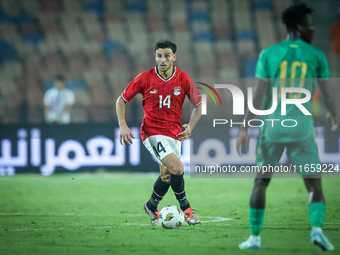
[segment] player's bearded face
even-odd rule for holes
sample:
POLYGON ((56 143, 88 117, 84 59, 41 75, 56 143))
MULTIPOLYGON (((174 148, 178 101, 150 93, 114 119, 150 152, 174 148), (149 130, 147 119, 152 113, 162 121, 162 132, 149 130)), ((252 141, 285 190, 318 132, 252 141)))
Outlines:
POLYGON ((173 52, 170 48, 167 48, 163 49, 157 49, 155 55, 156 62, 158 67, 159 71, 166 72, 172 67, 177 55, 173 53, 173 52))

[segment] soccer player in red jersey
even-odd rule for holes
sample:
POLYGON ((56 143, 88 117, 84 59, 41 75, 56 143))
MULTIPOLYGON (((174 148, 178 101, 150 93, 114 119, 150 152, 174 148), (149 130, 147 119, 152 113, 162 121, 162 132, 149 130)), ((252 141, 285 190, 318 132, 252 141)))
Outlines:
POLYGON ((125 120, 125 115, 126 103, 130 101, 136 94, 140 93, 143 95, 142 102, 144 110, 144 116, 140 131, 142 140, 144 145, 159 161, 160 174, 159 178, 155 181, 153 192, 150 199, 142 207, 150 217, 152 226, 159 226, 157 206, 167 192, 170 186, 179 202, 180 206, 184 213, 187 223, 193 225, 200 222, 198 217, 192 210, 185 193, 183 176, 184 172, 183 165, 179 159, 181 154, 181 142, 190 137, 191 133, 201 116, 201 97, 198 89, 190 77, 185 73, 174 66, 174 62, 177 57, 176 53, 177 45, 167 40, 161 40, 156 43, 155 50, 155 58, 157 66, 149 70, 138 75, 127 87, 117 100, 116 105, 116 109, 120 130, 120 142, 130 146, 134 137, 125 120), (195 110, 188 124, 181 125, 182 107, 186 95, 195 108, 195 110))

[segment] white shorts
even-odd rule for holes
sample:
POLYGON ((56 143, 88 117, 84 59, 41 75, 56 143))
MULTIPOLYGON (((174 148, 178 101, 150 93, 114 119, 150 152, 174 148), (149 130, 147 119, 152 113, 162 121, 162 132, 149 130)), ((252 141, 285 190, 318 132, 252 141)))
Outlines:
POLYGON ((181 155, 181 142, 173 138, 167 136, 161 135, 155 135, 147 138, 143 143, 150 153, 158 159, 158 163, 161 164, 162 160, 168 155, 172 153, 174 153, 179 159, 181 155))

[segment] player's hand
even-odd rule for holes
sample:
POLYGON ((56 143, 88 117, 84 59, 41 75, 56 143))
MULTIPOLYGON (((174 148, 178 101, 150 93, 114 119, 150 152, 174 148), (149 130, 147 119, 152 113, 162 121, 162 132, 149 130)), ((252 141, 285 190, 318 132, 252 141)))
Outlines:
POLYGON ((334 117, 329 111, 326 115, 326 121, 328 122, 330 120, 332 121, 332 125, 331 130, 334 131, 338 129, 339 125, 339 120, 336 116, 334 117))
POLYGON ((121 142, 123 142, 127 145, 131 145, 132 143, 132 138, 135 139, 135 138, 132 132, 126 124, 125 125, 121 125, 120 128, 120 140, 121 146, 123 143, 121 142))
POLYGON ((242 129, 241 130, 238 136, 237 142, 237 146, 236 147, 238 148, 236 148, 239 155, 240 157, 241 155, 241 146, 244 144, 247 152, 249 148, 249 137, 246 130, 242 129))
POLYGON ((184 141, 185 140, 191 136, 191 129, 189 124, 185 124, 181 126, 185 129, 185 130, 177 135, 177 137, 181 137, 179 139, 180 141, 184 141))

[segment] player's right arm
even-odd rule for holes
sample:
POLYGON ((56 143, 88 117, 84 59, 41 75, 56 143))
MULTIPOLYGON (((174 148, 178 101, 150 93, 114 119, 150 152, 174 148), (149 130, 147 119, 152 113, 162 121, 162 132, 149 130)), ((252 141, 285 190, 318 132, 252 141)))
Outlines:
MULTIPOLYGON (((266 92, 268 86, 267 81, 266 81, 262 79, 257 79, 257 84, 255 85, 253 97, 253 105, 255 109, 262 109, 262 105, 264 96, 266 92)), ((240 156, 241 156, 241 146, 244 145, 246 150, 247 151, 248 151, 249 145, 249 137, 247 133, 248 127, 246 124, 244 127, 242 127, 239 133, 237 141, 237 151, 240 156)), ((245 119, 245 123, 246 123, 250 122, 248 121, 254 118, 255 114, 250 111, 248 108, 245 119)))
POLYGON ((125 116, 126 108, 126 103, 132 99, 135 95, 142 92, 141 79, 141 74, 140 74, 130 83, 124 91, 119 97, 116 102, 116 111, 118 122, 120 129, 120 143, 124 142, 127 146, 132 144, 132 138, 135 138, 132 132, 128 126, 126 122, 125 116))
POLYGON ((116 102, 116 112, 120 130, 120 143, 123 144, 122 142, 123 142, 127 145, 133 144, 132 143, 132 138, 135 138, 132 132, 128 126, 127 125, 125 117, 126 106, 126 102, 123 100, 121 96, 120 95, 116 102))
MULTIPOLYGON (((265 49, 260 53, 255 72, 255 77, 258 78, 254 89, 253 100, 253 105, 255 109, 262 109, 263 99, 268 87, 268 79, 269 75, 267 69, 266 54, 265 49)), ((241 146, 244 145, 247 152, 248 151, 249 145, 249 137, 247 133, 248 127, 246 124, 240 131, 238 137, 236 147, 238 153, 241 157, 241 146)), ((254 118, 255 114, 253 114, 248 108, 245 118, 245 123, 248 123, 249 120, 254 118)))
POLYGON ((328 78, 327 80, 322 79, 324 80, 319 80, 319 86, 323 96, 325 106, 329 112, 327 113, 326 118, 327 121, 331 120, 332 121, 332 125, 331 130, 334 131, 339 127, 339 120, 337 116, 336 110, 336 106, 335 99, 333 95, 330 90, 330 86, 328 78))

